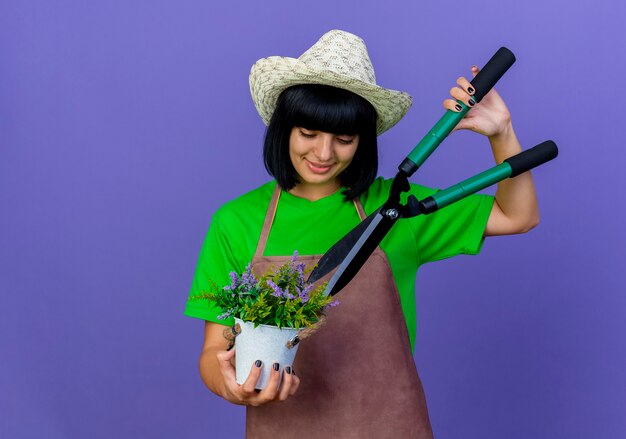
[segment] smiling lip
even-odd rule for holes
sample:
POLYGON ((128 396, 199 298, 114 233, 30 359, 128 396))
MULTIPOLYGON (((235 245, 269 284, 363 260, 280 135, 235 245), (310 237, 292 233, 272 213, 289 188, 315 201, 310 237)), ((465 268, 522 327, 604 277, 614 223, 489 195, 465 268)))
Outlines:
POLYGON ((331 169, 333 165, 334 164, 320 164, 311 162, 307 160, 307 164, 309 168, 313 173, 320 174, 324 174, 328 173, 331 169))

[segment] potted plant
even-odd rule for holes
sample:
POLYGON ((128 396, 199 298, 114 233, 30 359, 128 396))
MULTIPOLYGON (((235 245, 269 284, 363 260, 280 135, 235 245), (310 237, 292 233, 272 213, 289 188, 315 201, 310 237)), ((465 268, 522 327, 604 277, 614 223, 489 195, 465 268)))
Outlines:
MULTIPOLYGON (((234 317, 235 325, 232 329, 232 334, 236 336, 236 375, 237 383, 241 384, 246 380, 255 361, 260 360, 268 366, 275 362, 284 365, 293 364, 299 343, 298 334, 300 330, 319 325, 326 309, 339 303, 331 297, 324 294, 326 283, 314 288, 312 284, 306 284, 305 275, 308 271, 305 264, 297 261, 297 251, 291 260, 274 271, 270 271, 257 278, 249 264, 241 275, 231 271, 231 284, 220 288, 215 285, 212 291, 194 297, 194 299, 207 299, 215 302, 224 312, 218 319, 234 317)), ((271 367, 264 367, 256 387, 260 389, 265 387, 269 378, 271 367)))

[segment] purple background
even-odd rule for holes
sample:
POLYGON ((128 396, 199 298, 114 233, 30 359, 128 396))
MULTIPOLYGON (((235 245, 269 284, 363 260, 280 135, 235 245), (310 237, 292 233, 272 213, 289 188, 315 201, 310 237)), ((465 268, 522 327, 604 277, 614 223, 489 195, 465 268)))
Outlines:
MULTIPOLYGON (((501 44, 511 48, 519 59, 498 87, 509 105, 520 140, 526 148, 552 137, 560 147, 560 158, 535 172, 543 223, 528 235, 488 239, 480 257, 461 257, 423 267, 419 274, 417 296, 419 321, 415 356, 426 390, 435 435, 446 438, 626 438, 626 281, 624 185, 620 178, 623 162, 623 76, 626 69, 623 21, 626 6, 620 1, 429 2, 315 1, 216 2, 192 0, 38 1, 0 3, 0 438, 243 437, 244 409, 227 404, 204 388, 196 371, 204 324, 182 315, 200 247, 213 212, 220 204, 268 180, 260 160, 263 126, 248 95, 248 71, 255 59, 271 55, 298 56, 328 30, 340 27, 365 38, 381 85, 410 92, 415 106, 398 126, 381 137, 381 174, 391 176, 400 160, 442 113, 441 103, 458 75, 468 75, 471 63, 484 63, 501 44)), ((418 173, 420 183, 442 187, 492 165, 486 139, 465 131, 449 138, 418 173)))

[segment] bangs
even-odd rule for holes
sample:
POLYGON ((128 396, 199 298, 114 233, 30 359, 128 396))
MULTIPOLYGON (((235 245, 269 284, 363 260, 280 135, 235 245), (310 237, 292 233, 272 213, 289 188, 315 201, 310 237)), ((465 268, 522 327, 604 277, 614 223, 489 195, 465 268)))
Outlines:
POLYGON ((286 104, 291 111, 291 117, 293 125, 312 130, 317 130, 337 134, 353 135, 362 133, 376 123, 376 113, 372 105, 362 97, 343 89, 322 85, 307 84, 291 87, 286 94, 287 99, 291 101, 286 104))

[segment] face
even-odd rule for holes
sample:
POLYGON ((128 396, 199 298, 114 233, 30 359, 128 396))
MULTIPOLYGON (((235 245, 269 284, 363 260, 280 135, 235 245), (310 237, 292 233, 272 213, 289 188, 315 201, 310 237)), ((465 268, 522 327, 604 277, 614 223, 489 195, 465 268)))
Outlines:
POLYGON ((299 184, 295 187, 299 189, 316 190, 329 194, 341 187, 339 176, 350 164, 358 147, 359 135, 339 135, 295 126, 290 133, 289 152, 292 163, 299 176, 299 184))

